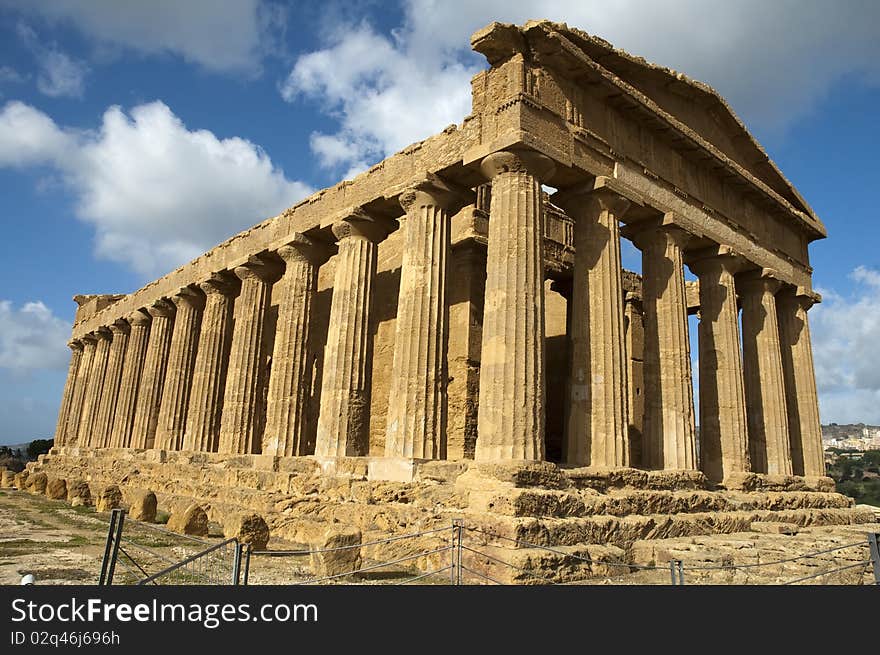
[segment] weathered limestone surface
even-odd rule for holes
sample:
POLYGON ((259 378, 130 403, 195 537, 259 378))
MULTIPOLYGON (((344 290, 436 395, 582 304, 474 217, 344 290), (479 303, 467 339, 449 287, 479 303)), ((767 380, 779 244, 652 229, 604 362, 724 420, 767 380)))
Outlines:
POLYGON ((71 358, 60 407, 55 434, 55 444, 60 446, 64 444, 67 433, 67 427, 68 417, 75 394, 75 389, 78 371, 83 352, 83 344, 79 341, 73 340, 68 343, 68 346, 71 350, 71 358))
POLYGON ((443 438, 446 426, 448 369, 445 355, 448 337, 447 269, 450 252, 449 204, 456 200, 454 193, 438 179, 420 185, 401 195, 400 201, 407 214, 403 222, 404 240, 394 353, 392 366, 385 448, 386 457, 445 458, 446 450, 443 438))
POLYGON ((239 543, 249 544, 253 550, 257 551, 266 549, 270 536, 269 528, 265 521, 258 513, 237 513, 228 518, 223 527, 224 531, 224 537, 238 539, 239 543))
POLYGON ((83 352, 78 369, 76 381, 69 411, 64 442, 66 444, 78 444, 78 434, 83 407, 89 384, 89 380, 98 339, 90 333, 82 338, 83 346, 83 352))
POLYGON ((229 349, 231 345, 233 318, 233 295, 235 286, 230 279, 219 276, 215 276, 198 285, 206 295, 206 303, 202 319, 198 346, 194 366, 192 386, 188 410, 183 449, 193 451, 216 452, 218 448, 223 400, 227 375, 229 349))
POLYGON ((79 442, 83 445, 96 446, 94 429, 100 406, 100 402, 105 380, 106 371, 112 335, 108 328, 104 328, 97 331, 97 343, 91 369, 87 388, 84 396, 78 432, 79 442))
POLYGON ((630 203, 619 195, 606 189, 585 188, 561 193, 558 199, 574 219, 575 260, 573 274, 572 308, 571 363, 569 389, 568 424, 566 434, 566 462, 577 465, 628 466, 629 460, 628 431, 629 427, 624 332, 624 294, 622 288, 618 221, 630 203))
POLYGON ((101 447, 107 447, 111 445, 112 430, 122 378, 124 360, 130 328, 129 324, 124 320, 119 320, 109 327, 112 338, 106 370, 104 384, 102 388, 99 407, 93 430, 94 436, 93 445, 101 447))
POLYGON ((376 271, 376 243, 386 235, 386 229, 360 210, 332 226, 338 245, 335 279, 324 360, 323 382, 315 454, 324 457, 336 457, 367 454, 369 450, 369 423, 373 340, 370 327, 373 287, 376 271))
POLYGON ((264 261, 255 260, 235 269, 235 274, 241 281, 241 292, 235 303, 235 329, 232 337, 220 429, 219 452, 245 454, 258 452, 260 447, 261 414, 264 407, 262 403, 262 389, 266 379, 267 370, 266 353, 264 347, 264 319, 269 306, 272 283, 277 271, 264 261))
POLYGON ((643 355, 645 403, 643 464, 656 469, 697 469, 693 396, 682 247, 688 238, 687 234, 670 225, 658 225, 636 233, 634 240, 642 252, 642 299, 645 340, 643 355))
POLYGON ((101 490, 98 496, 95 500, 95 507, 98 512, 108 512, 114 509, 122 508, 123 504, 123 495, 118 485, 108 485, 101 490))
POLYGON ((289 244, 279 249, 278 254, 285 263, 284 273, 273 289, 273 297, 277 297, 279 307, 268 392, 265 431, 263 437, 262 454, 292 456, 310 454, 315 444, 309 443, 308 422, 308 402, 311 389, 309 342, 309 335, 313 301, 316 290, 318 268, 330 254, 327 248, 299 233, 289 244))
POLYGON ((750 470, 747 437, 747 427, 737 304, 734 276, 738 263, 733 256, 723 255, 701 259, 690 264, 691 269, 700 277, 699 372, 701 468, 710 480, 720 481, 730 474, 750 470))
POLYGON ((155 442, 157 447, 172 450, 178 450, 182 448, 194 368, 203 309, 205 303, 204 296, 198 291, 190 287, 185 287, 172 298, 175 308, 175 317, 168 358, 164 387, 159 410, 155 442))
POLYGON ((208 528, 208 517, 204 509, 199 504, 192 504, 183 509, 173 512, 170 516, 167 525, 169 530, 183 534, 195 536, 207 536, 209 531, 208 528))
POLYGON ((121 383, 117 398, 116 408, 111 435, 111 446, 118 447, 128 447, 132 445, 131 436, 134 423, 135 413, 145 357, 148 345, 152 317, 144 311, 138 311, 128 316, 126 320, 130 325, 130 333, 124 359, 121 383))
POLYGON ((156 303, 147 310, 152 318, 152 322, 135 409, 131 440, 131 448, 154 448, 159 408, 163 391, 175 310, 174 305, 165 299, 156 303))
POLYGON ((157 514, 157 498, 154 492, 147 490, 133 490, 126 494, 126 500, 128 507, 128 518, 139 521, 148 522, 154 522, 157 514))
POLYGON ((480 166, 492 184, 482 340, 477 442, 474 458, 478 460, 539 460, 544 458, 545 390, 544 339, 544 282, 541 226, 542 206, 541 182, 553 171, 553 161, 530 151, 503 151, 487 156, 480 166))
POLYGON ((824 475, 825 469, 818 408, 818 401, 807 311, 817 299, 813 296, 800 294, 797 290, 787 288, 780 291, 777 301, 777 307, 786 395, 793 473, 801 475, 824 475))
POLYGON ((744 378, 747 409, 749 446, 752 471, 765 473, 790 475, 792 471, 782 358, 776 307, 775 294, 779 287, 778 280, 758 273, 750 274, 738 281, 742 306, 742 327, 744 378))

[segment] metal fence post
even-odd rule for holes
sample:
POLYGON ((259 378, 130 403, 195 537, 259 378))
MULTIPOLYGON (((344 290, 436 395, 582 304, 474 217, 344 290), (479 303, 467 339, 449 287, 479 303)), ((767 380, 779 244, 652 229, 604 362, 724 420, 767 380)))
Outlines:
POLYGON ((683 567, 683 562, 678 559, 677 564, 679 581, 679 585, 684 586, 685 582, 684 580, 683 567))
POLYGON ((868 537, 871 559, 873 567, 873 572, 875 581, 874 585, 880 585, 880 534, 876 533, 869 533, 868 537))
POLYGON ((102 562, 98 586, 108 586, 112 585, 120 544, 123 529, 125 513, 125 509, 112 509, 111 514, 104 554, 102 562))
POLYGON ((242 544, 235 540, 234 545, 232 575, 232 585, 236 586, 240 584, 241 562, 242 550, 242 544))
POLYGON ((452 561, 451 580, 453 585, 461 585, 462 551, 462 538, 463 518, 453 519, 452 561))
POLYGON ((249 578, 249 572, 251 556, 252 549, 250 544, 247 544, 245 552, 245 560, 242 583, 243 586, 247 586, 249 578))

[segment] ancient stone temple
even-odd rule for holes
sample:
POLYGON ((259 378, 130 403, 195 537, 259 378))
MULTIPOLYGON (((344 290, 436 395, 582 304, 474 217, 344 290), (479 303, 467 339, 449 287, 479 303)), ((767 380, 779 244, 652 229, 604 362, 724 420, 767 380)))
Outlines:
POLYGON ((472 111, 463 121, 386 159, 354 178, 326 188, 129 295, 78 295, 69 372, 57 421, 56 448, 43 465, 94 467, 106 451, 113 460, 149 462, 154 482, 168 476, 160 494, 206 495, 183 491, 186 469, 223 461, 255 470, 416 483, 431 471, 484 472, 496 464, 577 477, 576 471, 630 471, 636 478, 674 471, 703 489, 734 489, 745 480, 819 480, 825 474, 807 310, 820 299, 812 289, 808 245, 827 234, 819 219, 721 97, 706 85, 613 48, 605 41, 564 25, 540 21, 517 26, 494 23, 472 35, 472 46, 489 64, 472 79, 472 111), (621 239, 629 239, 643 256, 640 276, 621 269, 621 239), (699 319, 698 343, 689 343, 688 320, 699 319), (699 416, 695 414, 693 377, 698 373, 699 416))

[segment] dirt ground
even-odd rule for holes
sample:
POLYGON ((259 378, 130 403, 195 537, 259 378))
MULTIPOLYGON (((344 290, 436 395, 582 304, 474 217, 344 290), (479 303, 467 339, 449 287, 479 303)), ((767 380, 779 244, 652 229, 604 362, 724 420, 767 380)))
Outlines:
MULTIPOLYGON (((38 585, 97 584, 109 526, 110 513, 97 513, 93 507, 71 507, 68 503, 6 488, 0 492, 0 585, 19 585, 23 575, 33 574, 38 585)), ((152 525, 125 520, 123 534, 123 551, 119 557, 113 584, 132 584, 147 573, 151 574, 223 540, 220 526, 211 523, 209 538, 198 540, 166 532, 163 525, 152 525)), ((248 584, 286 584, 307 582, 312 579, 308 555, 280 557, 254 556, 251 561, 248 584)), ((197 583, 208 584, 228 584, 231 577, 231 549, 220 549, 216 556, 161 580, 163 584, 197 583)), ((353 578, 329 581, 332 583, 391 584, 405 581, 420 573, 396 567, 366 571, 353 578)), ((272 550, 299 550, 305 546, 273 539, 272 550)), ((421 583, 446 583, 446 576, 439 580, 425 579, 421 583)), ((365 556, 364 568, 374 563, 365 556)))

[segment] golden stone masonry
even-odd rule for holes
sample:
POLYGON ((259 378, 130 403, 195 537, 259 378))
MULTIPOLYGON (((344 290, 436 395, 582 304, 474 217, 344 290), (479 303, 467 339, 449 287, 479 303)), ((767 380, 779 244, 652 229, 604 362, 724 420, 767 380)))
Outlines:
POLYGON ((855 509, 833 489, 825 473, 807 311, 820 298, 812 291, 808 244, 827 235, 823 224, 719 95, 706 85, 621 51, 598 38, 561 24, 535 20, 520 26, 494 23, 472 35, 471 45, 490 65, 472 79, 472 112, 461 122, 233 237, 131 295, 78 295, 70 367, 58 417, 55 449, 35 467, 99 484, 121 483, 153 489, 161 502, 203 502, 214 519, 230 507, 264 512, 273 534, 299 535, 306 522, 343 518, 363 530, 398 530, 466 513, 489 522, 560 521, 653 516, 654 528, 578 533, 571 546, 735 531, 747 518, 696 522, 683 530, 659 529, 657 516, 706 511, 712 514, 788 510, 785 520, 805 525, 860 522, 855 509), (673 503, 623 514, 595 504, 587 513, 548 509, 548 494, 606 494, 610 488, 657 494, 701 493, 708 497, 686 511, 673 503), (621 269, 621 236, 642 252, 642 276, 621 269), (699 417, 695 417, 690 348, 699 351, 699 417), (309 479, 321 501, 308 512, 290 500, 306 493, 309 479), (688 315, 699 315, 699 344, 688 343, 688 315), (765 503, 770 493, 792 494, 786 502, 765 503), (409 489, 409 502, 387 491, 409 489), (520 504, 527 490, 544 496, 520 504), (700 282, 685 282, 685 265, 700 282))

